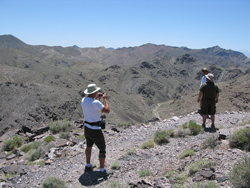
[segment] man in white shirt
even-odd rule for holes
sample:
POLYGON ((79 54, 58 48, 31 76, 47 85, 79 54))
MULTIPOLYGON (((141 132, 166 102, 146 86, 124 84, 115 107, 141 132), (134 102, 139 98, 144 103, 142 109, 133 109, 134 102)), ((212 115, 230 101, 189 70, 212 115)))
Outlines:
POLYGON ((87 89, 83 92, 87 95, 82 99, 81 104, 84 116, 85 121, 84 124, 84 132, 86 140, 87 146, 86 150, 85 151, 86 157, 86 161, 85 172, 92 171, 93 167, 90 162, 91 160, 91 155, 93 144, 94 146, 95 143, 99 150, 100 172, 100 176, 105 176, 109 175, 105 169, 104 167, 105 163, 106 151, 106 146, 104 136, 100 126, 99 127, 101 112, 107 113, 111 112, 110 111, 109 105, 107 99, 107 95, 100 92, 98 91, 102 88, 97 87, 96 84, 89 84, 87 89), (103 97, 104 102, 104 106, 99 100, 96 100, 100 98, 103 97))
MULTIPOLYGON (((204 69, 201 69, 201 71, 203 75, 201 82, 200 87, 205 83, 206 83, 206 76, 209 72, 210 71, 206 68, 202 68, 204 69)), ((200 112, 202 105, 202 101, 200 101, 200 107, 198 111, 200 114, 200 112)))

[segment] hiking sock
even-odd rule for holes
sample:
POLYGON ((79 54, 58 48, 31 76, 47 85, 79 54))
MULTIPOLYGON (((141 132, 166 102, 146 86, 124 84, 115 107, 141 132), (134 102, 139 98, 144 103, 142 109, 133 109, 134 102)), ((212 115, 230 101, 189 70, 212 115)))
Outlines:
POLYGON ((92 166, 91 163, 87 163, 89 164, 86 164, 86 167, 90 168, 92 166))
POLYGON ((100 168, 100 172, 104 172, 105 170, 105 168, 100 168))

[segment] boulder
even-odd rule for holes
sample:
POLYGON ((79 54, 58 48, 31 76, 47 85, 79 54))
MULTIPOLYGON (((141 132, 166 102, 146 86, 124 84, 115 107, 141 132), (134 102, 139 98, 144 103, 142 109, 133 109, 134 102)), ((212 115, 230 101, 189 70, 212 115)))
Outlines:
POLYGON ((28 166, 22 165, 12 164, 14 165, 7 166, 2 169, 3 172, 7 174, 16 174, 21 175, 28 174, 26 173, 30 170, 28 166))

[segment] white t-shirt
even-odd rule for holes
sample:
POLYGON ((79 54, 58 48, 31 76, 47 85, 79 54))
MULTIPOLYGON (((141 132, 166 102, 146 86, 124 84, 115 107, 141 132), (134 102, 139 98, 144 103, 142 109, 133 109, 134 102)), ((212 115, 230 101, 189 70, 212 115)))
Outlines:
MULTIPOLYGON (((84 116, 85 121, 91 122, 95 122, 100 121, 101 111, 104 107, 104 106, 101 102, 90 97, 84 97, 81 102, 81 104, 84 116)), ((98 126, 92 126, 86 123, 84 123, 84 125, 91 129, 102 129, 98 126)))
POLYGON ((206 76, 203 76, 202 78, 200 88, 205 82, 206 84, 206 76))

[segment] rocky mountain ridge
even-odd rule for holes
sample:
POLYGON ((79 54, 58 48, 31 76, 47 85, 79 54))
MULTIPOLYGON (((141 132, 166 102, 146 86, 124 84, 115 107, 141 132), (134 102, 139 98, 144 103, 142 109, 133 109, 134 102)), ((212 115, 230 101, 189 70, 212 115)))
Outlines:
POLYGON ((115 124, 127 122, 134 124, 148 121, 155 118, 153 111, 159 104, 174 101, 177 106, 176 110, 169 105, 166 112, 160 111, 162 119, 169 117, 173 114, 178 115, 189 113, 197 107, 196 100, 189 100, 189 96, 196 96, 202 75, 200 69, 207 66, 215 75, 216 83, 221 84, 222 93, 224 89, 223 82, 235 82, 224 95, 225 105, 221 106, 220 112, 227 110, 227 104, 235 103, 237 108, 249 102, 247 97, 248 91, 241 92, 236 104, 232 98, 227 97, 229 93, 235 93, 244 88, 239 86, 249 81, 250 70, 249 59, 240 53, 223 49, 218 46, 199 50, 195 50, 184 47, 173 47, 162 45, 147 44, 137 47, 114 49, 99 48, 51 47, 42 45, 36 46, 29 45, 10 35, 0 36, 0 87, 1 91, 0 102, 0 135, 4 134, 7 130, 24 126, 38 127, 51 121, 67 119, 72 120, 82 118, 82 113, 80 102, 83 95, 83 91, 89 83, 96 83, 108 94, 111 108, 111 112, 107 118, 109 122, 115 124), (189 102, 188 106, 181 105, 189 102), (239 87, 235 91, 234 85, 239 87))

